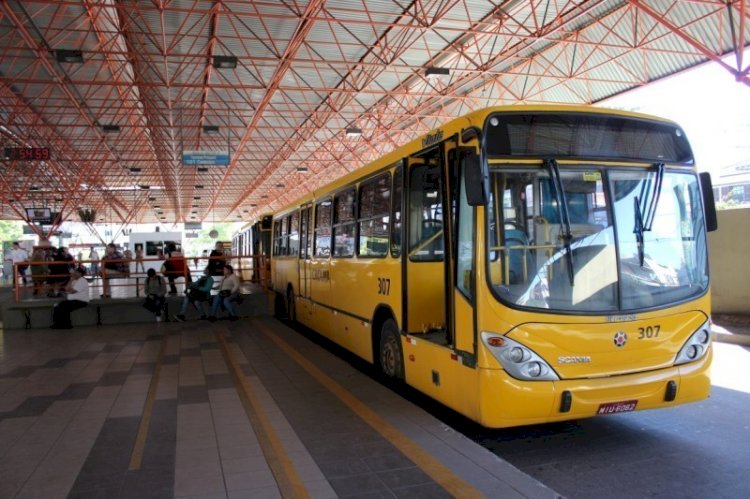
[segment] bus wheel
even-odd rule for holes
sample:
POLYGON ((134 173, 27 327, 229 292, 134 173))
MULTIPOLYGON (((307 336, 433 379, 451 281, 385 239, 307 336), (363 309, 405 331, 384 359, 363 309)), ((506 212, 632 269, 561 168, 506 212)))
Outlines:
POLYGON ((403 358, 398 330, 393 319, 389 319, 384 322, 381 330, 380 349, 380 366, 381 370, 388 378, 397 379, 404 379, 404 373, 403 358))
POLYGON ((296 308, 293 289, 290 285, 287 290, 286 304, 287 316, 290 321, 295 322, 296 320, 296 308))

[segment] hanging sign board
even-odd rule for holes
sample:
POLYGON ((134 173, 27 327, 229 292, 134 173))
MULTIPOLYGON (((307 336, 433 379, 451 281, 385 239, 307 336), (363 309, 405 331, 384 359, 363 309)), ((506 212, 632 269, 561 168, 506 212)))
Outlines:
POLYGON ((196 151, 184 150, 182 153, 182 164, 188 166, 204 165, 223 166, 229 165, 230 157, 228 150, 200 151, 196 151))
POLYGON ((200 222, 185 222, 184 225, 184 229, 187 230, 201 230, 202 228, 202 223, 200 222))
POLYGON ((199 234, 197 233, 185 233, 185 237, 188 238, 198 238, 199 234))

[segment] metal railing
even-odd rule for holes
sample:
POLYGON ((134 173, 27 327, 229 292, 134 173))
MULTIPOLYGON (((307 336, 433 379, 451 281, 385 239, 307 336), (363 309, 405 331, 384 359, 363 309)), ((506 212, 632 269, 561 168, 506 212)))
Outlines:
MULTIPOLYGON (((241 284, 257 284, 267 290, 270 284, 270 267, 268 258, 262 255, 234 255, 219 257, 192 257, 184 256, 173 259, 155 258, 104 260, 39 261, 17 262, 13 263, 14 301, 19 302, 28 291, 35 296, 40 292, 46 295, 53 290, 63 288, 73 268, 83 265, 87 270, 85 277, 91 282, 101 279, 102 290, 114 288, 135 288, 134 296, 140 296, 143 279, 147 277, 148 268, 153 268, 157 273, 167 278, 171 276, 174 280, 182 278, 186 288, 190 277, 202 275, 209 262, 213 260, 220 260, 231 265, 241 284), (49 265, 67 265, 70 270, 65 273, 49 274, 49 265), (184 260, 183 270, 169 270, 169 262, 184 260), (48 271, 33 273, 32 267, 46 267, 48 271), (24 278, 31 283, 31 287, 23 282, 24 278), (19 267, 24 267, 25 273, 20 272, 19 267)), ((103 292, 102 294, 111 296, 111 292, 103 292)))

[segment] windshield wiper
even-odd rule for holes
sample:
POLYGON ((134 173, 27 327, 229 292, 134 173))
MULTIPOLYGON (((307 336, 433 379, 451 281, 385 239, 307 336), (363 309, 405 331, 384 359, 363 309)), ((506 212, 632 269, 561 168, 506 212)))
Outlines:
POLYGON ((644 240, 644 234, 643 236, 644 229, 643 218, 640 205, 640 200, 638 196, 635 196, 634 201, 634 218, 635 222, 634 233, 636 238, 639 262, 640 266, 643 267, 645 253, 644 240))
POLYGON ((641 197, 636 196, 634 199, 634 206, 635 224, 634 231, 636 238, 638 249, 639 264, 643 268, 645 252, 645 243, 644 232, 651 231, 655 216, 662 188, 664 172, 664 163, 658 163, 654 165, 655 173, 653 188, 652 192, 647 192, 647 184, 650 188, 650 181, 644 183, 641 189, 641 197), (650 201, 647 206, 641 207, 641 202, 645 200, 650 193, 650 201))
POLYGON ((544 161, 549 171, 558 204, 558 215, 561 221, 563 245, 565 250, 566 259, 568 272, 571 286, 574 286, 575 273, 571 247, 572 238, 570 221, 566 196, 563 186, 557 161, 554 159, 548 159, 544 161))

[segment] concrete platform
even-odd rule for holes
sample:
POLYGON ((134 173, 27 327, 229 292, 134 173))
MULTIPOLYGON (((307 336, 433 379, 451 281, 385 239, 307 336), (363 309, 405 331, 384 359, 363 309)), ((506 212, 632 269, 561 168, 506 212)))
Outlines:
POLYGON ((268 316, 210 323, 204 321, 74 328, 65 332, 42 330, 3 331, 0 361, 0 497, 326 497, 559 497, 555 492, 459 434, 339 358, 268 316))

